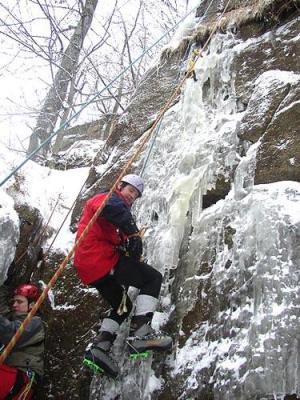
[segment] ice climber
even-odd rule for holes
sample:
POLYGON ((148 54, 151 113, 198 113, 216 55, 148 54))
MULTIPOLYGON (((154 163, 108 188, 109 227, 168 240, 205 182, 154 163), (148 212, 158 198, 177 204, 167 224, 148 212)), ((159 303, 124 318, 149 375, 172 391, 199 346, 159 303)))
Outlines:
MULTIPOLYGON (((0 364, 0 400, 12 400, 16 399, 29 400, 33 398, 34 388, 43 375, 44 363, 43 359, 45 334, 43 322, 40 317, 34 316, 25 329, 11 352, 6 359, 4 364, 0 364)), ((0 348, 4 348, 10 341, 26 317, 28 313, 39 296, 39 289, 34 284, 22 284, 15 289, 12 304, 12 313, 6 316, 0 315, 0 348)))
POLYGON ((190 59, 188 62, 187 69, 185 73, 185 75, 190 72, 192 73, 193 80, 196 82, 198 81, 195 70, 195 62, 201 53, 201 52, 199 48, 195 48, 192 52, 192 54, 190 59))
MULTIPOLYGON (((130 174, 123 177, 116 190, 109 199, 97 220, 93 225, 86 236, 75 251, 74 264, 83 283, 95 287, 112 308, 108 317, 103 319, 99 332, 90 348, 86 351, 84 363, 93 368, 95 365, 109 375, 116 377, 119 372, 119 368, 111 356, 110 351, 122 322, 128 318, 133 306, 127 292, 128 287, 132 286, 139 289, 139 293, 136 299, 134 313, 131 322, 129 336, 127 340, 128 347, 130 352, 139 354, 148 350, 164 351, 170 349, 172 345, 171 337, 154 331, 151 326, 153 314, 156 309, 162 281, 162 274, 149 265, 141 261, 143 246, 141 236, 131 212, 131 207, 135 201, 142 196, 144 185, 142 178, 137 175, 130 174)), ((86 202, 79 224, 77 235, 77 240, 96 211, 101 205, 107 196, 107 192, 97 194, 86 202)))

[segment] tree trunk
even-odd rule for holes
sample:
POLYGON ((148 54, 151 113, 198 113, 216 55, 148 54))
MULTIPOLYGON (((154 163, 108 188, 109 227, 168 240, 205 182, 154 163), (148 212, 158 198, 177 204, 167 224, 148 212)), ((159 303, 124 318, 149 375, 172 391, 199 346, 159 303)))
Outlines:
MULTIPOLYGON (((99 0, 86 0, 86 2, 82 12, 81 18, 71 38, 68 46, 62 57, 60 67, 56 74, 52 85, 46 97, 38 118, 36 126, 30 138, 27 154, 31 154, 39 145, 49 137, 55 128, 59 117, 59 113, 64 109, 64 103, 67 97, 70 84, 77 72, 78 61, 85 37, 91 25, 93 17, 98 1, 99 0)), ((50 147, 50 141, 41 149, 41 156, 46 157, 50 147)))

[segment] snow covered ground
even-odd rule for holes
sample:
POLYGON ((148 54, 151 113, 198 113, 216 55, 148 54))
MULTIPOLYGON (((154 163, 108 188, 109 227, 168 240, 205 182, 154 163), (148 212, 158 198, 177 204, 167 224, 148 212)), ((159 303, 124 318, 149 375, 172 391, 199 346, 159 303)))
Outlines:
MULTIPOLYGON (((49 227, 54 230, 53 234, 45 245, 45 249, 47 249, 62 222, 76 198, 80 189, 87 177, 89 168, 80 168, 63 171, 53 170, 47 167, 43 167, 31 161, 29 161, 22 169, 1 188, 1 227, 5 218, 9 215, 15 230, 14 240, 10 241, 15 244, 8 245, 9 239, 6 245, 2 246, 2 256, 0 256, 0 277, 5 278, 7 269, 14 256, 15 247, 18 237, 16 234, 19 224, 18 217, 13 208, 14 204, 27 204, 39 210, 46 224, 54 208, 56 208, 49 222, 49 227), (10 261, 7 266, 7 260, 10 261)), ((0 159, 1 181, 17 166, 23 161, 23 157, 13 152, 8 152, 3 146, 0 150, 0 159)), ((69 229, 70 218, 71 212, 54 243, 52 249, 59 249, 66 253, 70 250, 74 242, 74 236, 69 229)))

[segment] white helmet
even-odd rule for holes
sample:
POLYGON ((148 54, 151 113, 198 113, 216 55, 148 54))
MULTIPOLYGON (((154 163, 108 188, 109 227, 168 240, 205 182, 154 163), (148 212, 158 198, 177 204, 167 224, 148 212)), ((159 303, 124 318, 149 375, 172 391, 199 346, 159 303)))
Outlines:
POLYGON ((137 189, 141 198, 144 188, 144 183, 143 179, 139 176, 134 174, 127 174, 129 175, 125 175, 121 180, 121 182, 123 182, 127 183, 131 185, 137 189))

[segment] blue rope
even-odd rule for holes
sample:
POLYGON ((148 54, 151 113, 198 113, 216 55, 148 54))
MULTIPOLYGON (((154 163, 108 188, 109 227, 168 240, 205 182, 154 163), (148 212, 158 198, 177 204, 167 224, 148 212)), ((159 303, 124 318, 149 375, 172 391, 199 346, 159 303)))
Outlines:
POLYGON ((174 25, 162 36, 147 49, 135 60, 130 64, 106 86, 99 92, 94 96, 87 102, 72 116, 55 131, 43 142, 22 162, 0 183, 0 187, 2 186, 26 164, 34 155, 38 153, 41 148, 46 144, 62 130, 90 104, 95 101, 95 99, 101 95, 105 90, 111 86, 123 75, 136 63, 146 54, 154 47, 166 36, 172 31, 194 11, 199 7, 197 6, 192 9, 181 19, 174 25))
POLYGON ((140 175, 141 176, 143 177, 144 173, 146 167, 151 154, 153 148, 158 134, 159 133, 162 121, 162 118, 161 120, 155 131, 155 134, 154 134, 148 151, 144 162, 141 170, 140 175))

